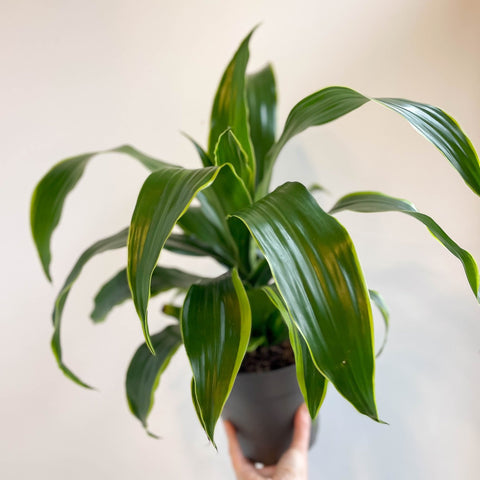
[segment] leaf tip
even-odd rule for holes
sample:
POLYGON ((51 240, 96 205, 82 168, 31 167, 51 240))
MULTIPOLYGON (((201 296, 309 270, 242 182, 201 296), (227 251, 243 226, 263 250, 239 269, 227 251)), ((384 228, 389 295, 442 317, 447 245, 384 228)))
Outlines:
POLYGON ((158 435, 152 432, 146 428, 146 426, 145 425, 146 432, 148 436, 154 439, 158 440, 162 438, 158 435))

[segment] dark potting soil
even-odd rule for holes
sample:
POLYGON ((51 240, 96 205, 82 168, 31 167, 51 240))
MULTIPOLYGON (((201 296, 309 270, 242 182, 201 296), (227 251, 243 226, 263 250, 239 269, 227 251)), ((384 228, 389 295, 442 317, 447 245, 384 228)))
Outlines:
POLYGON ((289 341, 286 340, 280 344, 267 347, 262 345, 252 352, 247 352, 240 368, 240 372, 261 372, 274 370, 294 364, 294 356, 292 348, 289 341))

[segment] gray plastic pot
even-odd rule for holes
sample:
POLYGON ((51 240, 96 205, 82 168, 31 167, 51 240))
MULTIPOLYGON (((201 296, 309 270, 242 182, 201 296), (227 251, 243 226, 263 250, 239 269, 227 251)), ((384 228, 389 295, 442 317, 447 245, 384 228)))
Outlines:
MULTIPOLYGON (((232 422, 237 430, 237 436, 244 454, 250 460, 268 465, 275 464, 283 453, 288 449, 293 436, 293 421, 295 413, 304 400, 297 383, 295 365, 267 372, 251 373, 239 373, 237 377, 233 388, 223 410, 222 417, 232 422)), ((315 421, 312 427, 310 446, 314 444, 319 422, 315 421)))

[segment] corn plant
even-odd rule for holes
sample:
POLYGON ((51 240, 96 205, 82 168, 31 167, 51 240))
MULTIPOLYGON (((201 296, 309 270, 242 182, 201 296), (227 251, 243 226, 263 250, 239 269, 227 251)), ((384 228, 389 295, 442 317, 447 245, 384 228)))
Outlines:
POLYGON ((56 164, 38 183, 31 202, 31 230, 45 274, 50 279, 50 239, 60 220, 65 200, 82 176, 87 165, 97 155, 111 153, 126 155, 141 163, 151 172, 142 186, 128 227, 91 245, 78 259, 57 296, 54 307, 52 348, 60 368, 73 382, 88 387, 63 361, 61 343, 62 314, 69 292, 85 264, 98 254, 108 250, 126 248, 125 268, 104 284, 96 296, 92 320, 101 323, 116 305, 132 299, 145 339, 132 358, 125 381, 130 411, 146 426, 160 376, 182 343, 192 368, 191 396, 200 422, 213 444, 216 424, 247 351, 289 340, 294 352, 298 383, 312 418, 317 415, 329 383, 361 413, 379 422, 374 390, 375 351, 373 339, 372 304, 379 306, 387 322, 388 314, 379 293, 368 290, 351 238, 333 214, 345 210, 360 212, 401 212, 420 222, 462 263, 472 293, 480 300, 478 268, 474 260, 432 218, 418 211, 411 202, 376 192, 355 192, 341 198, 326 212, 303 184, 290 181, 271 191, 270 184, 275 163, 284 145, 293 137, 311 127, 329 123, 370 102, 386 107, 404 118, 444 155, 474 193, 480 194, 480 164, 472 144, 454 120, 438 107, 398 98, 371 98, 345 86, 326 87, 299 101, 290 112, 279 136, 276 132, 276 85, 271 65, 246 75, 251 32, 243 41, 222 75, 213 103, 207 148, 191 139, 201 164, 194 170, 157 160, 128 145, 108 150, 71 157, 56 164), (163 248, 181 255, 208 256, 224 267, 224 274, 214 279, 159 265, 163 248), (150 297, 172 289, 185 291, 183 304, 164 305, 164 311, 177 320, 159 332, 150 335, 147 314, 150 297))

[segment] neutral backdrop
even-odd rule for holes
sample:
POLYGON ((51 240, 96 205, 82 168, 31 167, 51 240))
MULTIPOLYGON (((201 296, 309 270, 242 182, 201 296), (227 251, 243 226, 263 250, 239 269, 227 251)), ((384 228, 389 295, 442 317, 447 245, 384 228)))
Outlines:
MULTIPOLYGON (((124 393, 124 374, 130 358, 143 337, 131 303, 118 308, 105 324, 93 326, 89 319, 93 296, 102 282, 125 264, 125 251, 106 253, 88 264, 68 300, 62 337, 67 365, 99 390, 87 391, 67 380, 56 367, 50 348, 52 302, 74 261, 89 244, 127 224, 146 171, 120 154, 96 158, 67 202, 61 224, 53 239, 53 286, 45 280, 30 237, 28 219, 30 196, 37 181, 55 162, 70 155, 113 147, 128 142, 157 157, 192 168, 198 164, 195 153, 179 131, 184 130, 205 144, 211 103, 221 73, 244 35, 257 23, 262 22, 251 43, 251 71, 273 61, 279 89, 279 128, 296 101, 327 85, 347 85, 371 96, 397 96, 438 105, 455 117, 476 145, 480 146, 480 4, 472 0, 400 1, 265 1, 105 0, 94 2, 58 0, 0 0, 0 162, 2 247, 0 365, 0 478, 5 479, 233 479, 222 426, 217 426, 218 453, 207 443, 190 402, 188 365, 183 352, 178 353, 160 382, 149 427, 163 438, 156 440, 146 436, 137 420, 129 414, 124 393)), ((321 413, 321 430, 309 457, 312 480, 477 479, 480 474, 480 309, 470 291, 460 263, 411 218, 396 214, 342 214, 338 217, 351 232, 370 288, 380 289, 391 309, 391 334, 387 348, 377 363, 376 390, 380 415, 389 425, 377 424, 359 414, 330 387, 321 413)), ((375 105, 367 105, 332 124, 310 130, 288 143, 279 161, 274 184, 290 179, 323 184, 330 192, 317 198, 327 208, 342 194, 356 190, 377 190, 414 201, 420 210, 433 216, 461 245, 480 259, 480 202, 440 153, 392 112, 375 105)), ((185 259, 162 253, 161 262, 215 275, 219 268, 207 262, 186 263, 185 259)), ((159 314, 158 298, 150 305, 151 331, 159 330, 168 321, 159 314)), ((384 327, 377 318, 377 344, 381 342, 384 327)))

